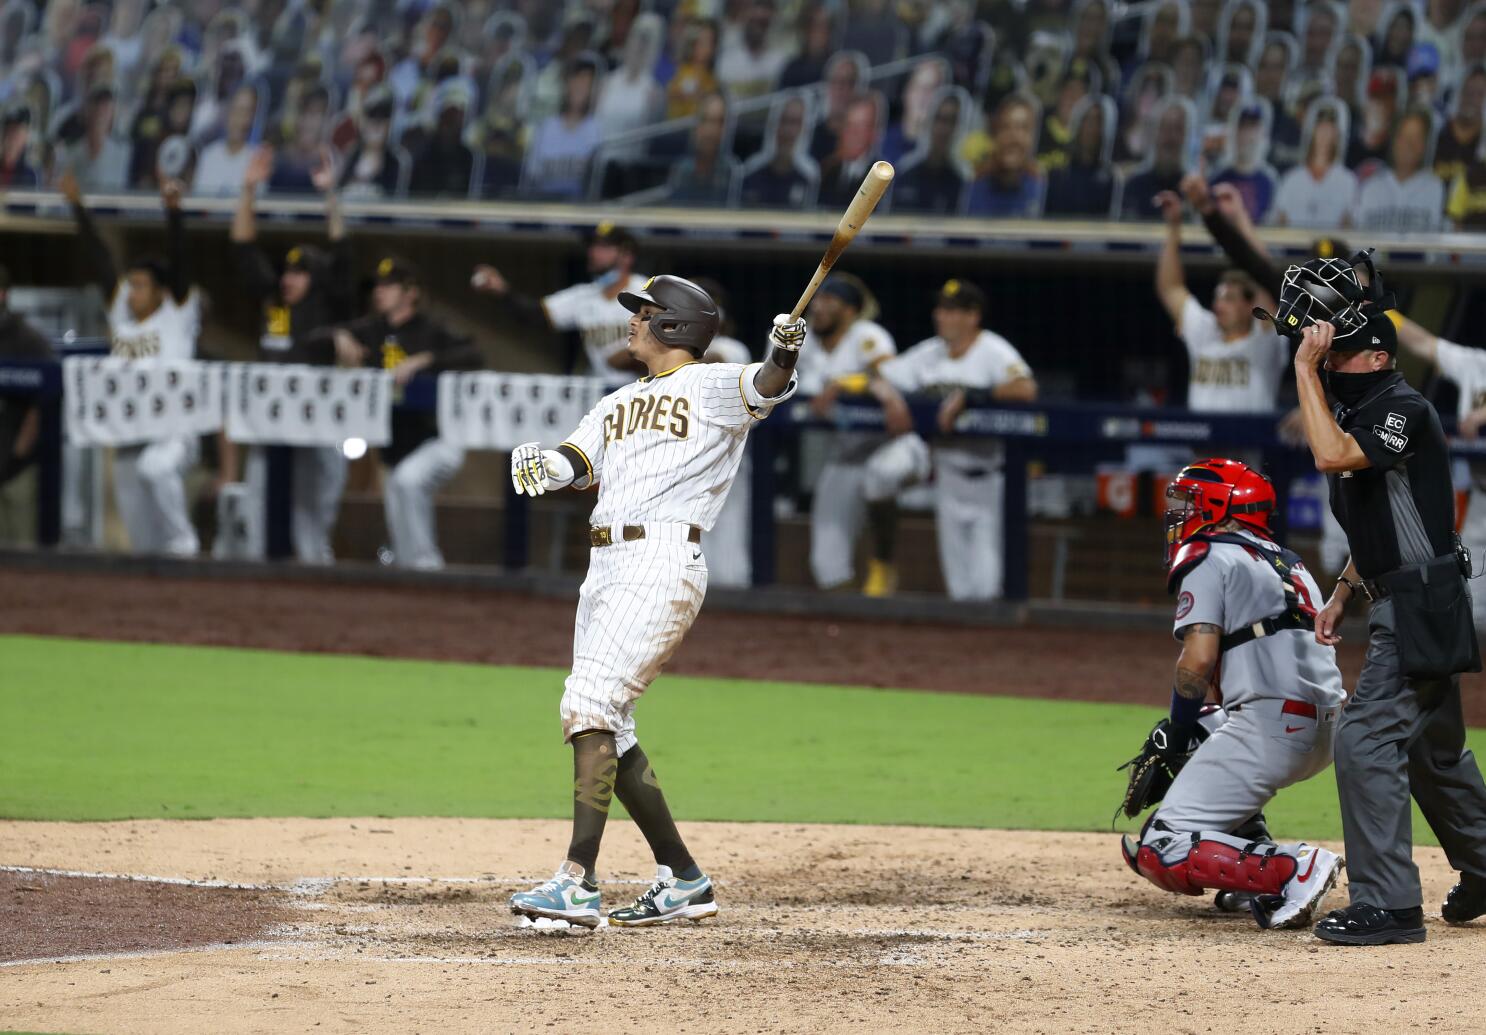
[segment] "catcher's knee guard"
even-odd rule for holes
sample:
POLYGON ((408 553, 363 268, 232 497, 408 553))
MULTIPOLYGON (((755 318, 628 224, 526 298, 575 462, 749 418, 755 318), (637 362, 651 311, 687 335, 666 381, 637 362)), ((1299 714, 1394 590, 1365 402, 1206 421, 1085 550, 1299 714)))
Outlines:
POLYGON ((1205 888, 1274 895, 1280 894, 1284 886, 1296 872, 1297 862, 1293 856, 1280 852, 1275 844, 1251 844, 1242 849, 1216 840, 1201 840, 1194 845, 1187 859, 1188 869, 1194 879, 1205 888))
POLYGON ((1152 846, 1135 844, 1122 838, 1122 849, 1131 868, 1163 890, 1197 897, 1207 890, 1223 890, 1256 894, 1279 895, 1296 870, 1295 859, 1288 855, 1276 852, 1273 845, 1258 846, 1263 850, 1252 853, 1216 841, 1196 841, 1187 854, 1169 863, 1152 846))
POLYGON ((1256 894, 1279 894, 1297 869, 1296 858, 1273 843, 1244 842, 1221 835, 1204 836, 1193 833, 1167 832, 1153 817, 1142 832, 1141 842, 1122 837, 1122 852, 1131 869, 1164 890, 1180 894, 1199 896, 1207 889, 1235 891, 1256 894), (1148 838, 1153 828, 1156 836, 1148 838))
POLYGON ((1122 837, 1122 850, 1128 865, 1137 873, 1164 890, 1179 894, 1198 896, 1203 894, 1203 886, 1194 882, 1190 870, 1190 853, 1169 864, 1164 861, 1160 853, 1150 846, 1135 842, 1127 837, 1122 837))

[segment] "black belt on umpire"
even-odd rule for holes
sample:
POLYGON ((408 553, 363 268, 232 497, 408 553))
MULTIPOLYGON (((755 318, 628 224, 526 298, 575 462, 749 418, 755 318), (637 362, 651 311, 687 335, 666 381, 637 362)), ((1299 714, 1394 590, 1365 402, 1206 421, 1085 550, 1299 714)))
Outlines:
MULTIPOLYGON (((595 548, 613 545, 617 542, 631 542, 645 539, 647 535, 645 525, 623 525, 621 526, 622 539, 615 539, 613 526, 590 526, 590 545, 595 548)), ((692 544, 701 544, 702 529, 698 526, 690 525, 687 532, 686 541, 692 544)))

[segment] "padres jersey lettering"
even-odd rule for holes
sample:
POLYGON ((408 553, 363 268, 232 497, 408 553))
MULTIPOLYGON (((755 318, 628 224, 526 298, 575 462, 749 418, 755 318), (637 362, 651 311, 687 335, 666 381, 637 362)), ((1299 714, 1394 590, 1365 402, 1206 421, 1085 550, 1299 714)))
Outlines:
POLYGON ((1246 358, 1232 358, 1216 359, 1203 357, 1197 360, 1191 378, 1193 384, 1226 387, 1248 388, 1250 381, 1250 361, 1246 358))
POLYGON ((396 337, 389 335, 381 345, 381 365, 383 369, 394 369, 407 359, 407 353, 396 337))
POLYGON ((265 309, 264 332, 260 340, 260 345, 265 351, 276 352, 288 351, 292 345, 292 320, 291 311, 286 305, 266 304, 265 309))
MULTIPOLYGON (((634 381, 636 375, 633 371, 617 369, 610 365, 609 359, 627 344, 630 313, 596 281, 573 286, 545 297, 542 303, 552 327, 560 331, 578 331, 593 374, 614 387, 634 381)), ((633 274, 622 289, 632 291, 641 291, 647 279, 633 274)))
POLYGON ((129 309, 127 284, 121 281, 113 296, 108 317, 111 340, 111 354, 127 358, 140 359, 156 357, 179 360, 194 358, 200 327, 200 300, 194 288, 180 304, 166 291, 157 310, 142 320, 136 320, 129 309))
POLYGON ((594 524, 665 522, 693 524, 710 530, 720 512, 743 455, 748 429, 775 405, 795 393, 795 382, 778 399, 764 400, 752 385, 759 365, 688 363, 653 377, 645 377, 609 395, 587 415, 566 442, 584 457, 589 468, 578 472, 577 486, 599 485, 599 497, 591 518, 594 524))

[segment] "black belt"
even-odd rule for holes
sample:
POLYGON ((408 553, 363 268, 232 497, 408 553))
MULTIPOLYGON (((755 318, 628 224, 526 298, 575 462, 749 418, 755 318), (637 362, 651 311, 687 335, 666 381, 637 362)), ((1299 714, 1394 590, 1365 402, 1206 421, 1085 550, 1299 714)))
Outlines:
POLYGON ((1385 598, 1390 595, 1390 591, 1377 580, 1367 579, 1359 579, 1355 584, 1369 602, 1376 602, 1385 598))
MULTIPOLYGON (((613 545, 616 541, 609 526, 596 526, 590 528, 590 541, 592 548, 613 545)), ((622 541, 629 542, 642 540, 647 537, 644 525, 623 525, 622 530, 622 541)), ((700 544, 702 531, 699 526, 691 525, 688 530, 687 541, 692 544, 700 544)))

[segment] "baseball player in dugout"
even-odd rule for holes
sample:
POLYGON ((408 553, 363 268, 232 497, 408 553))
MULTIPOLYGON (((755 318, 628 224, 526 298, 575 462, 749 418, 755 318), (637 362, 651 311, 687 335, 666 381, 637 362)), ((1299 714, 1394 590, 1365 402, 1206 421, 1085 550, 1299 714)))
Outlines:
POLYGON ((639 245, 631 233, 609 221, 598 224, 586 239, 588 272, 593 281, 575 285, 539 299, 517 292, 493 265, 477 265, 471 277, 471 287, 499 298, 519 321, 530 324, 544 324, 559 332, 577 332, 592 374, 602 379, 610 389, 629 383, 645 371, 628 352, 627 343, 629 313, 620 302, 621 293, 639 291, 646 278, 634 272, 639 245))
POLYGON ((1318 643, 1336 645, 1346 608, 1368 601, 1366 656, 1358 682, 1343 713, 1336 740, 1336 768, 1352 903, 1318 922, 1315 933, 1326 941, 1354 946, 1425 940, 1420 879, 1411 855, 1411 795, 1461 878, 1441 907, 1445 921, 1460 924, 1486 913, 1486 784, 1466 743, 1457 674, 1481 669, 1467 581, 1471 563, 1454 532, 1454 504, 1449 454, 1438 414, 1394 367, 1399 338, 1386 310, 1394 307, 1367 252, 1350 260, 1314 259, 1287 270, 1274 323, 1299 340, 1294 367, 1304 432, 1318 469, 1328 475, 1332 507, 1347 537, 1352 557, 1315 624, 1318 643))
POLYGON ((979 288, 958 278, 945 283, 935 298, 932 316, 937 334, 881 364, 871 389, 883 405, 888 433, 896 436, 869 457, 865 480, 868 505, 881 511, 873 520, 886 541, 878 544, 877 560, 888 568, 887 588, 897 585, 890 552, 898 493, 901 489, 934 473, 936 529, 942 573, 949 596, 956 600, 991 600, 1002 595, 1004 446, 998 439, 953 437, 956 422, 968 405, 996 402, 1034 402, 1038 389, 1029 367, 1011 343, 982 326, 986 300, 979 288), (915 432, 904 394, 939 397, 934 448, 915 432))
POLYGON ((1253 316, 1254 306, 1269 303, 1260 296, 1261 287, 1248 273, 1238 269, 1223 272, 1214 291, 1211 310, 1204 308, 1187 289, 1180 255, 1182 200, 1175 192, 1163 192, 1156 197, 1168 228, 1156 271, 1156 291, 1188 353, 1190 369, 1187 406, 1197 412, 1273 412, 1285 360, 1285 342, 1270 326, 1253 316))
POLYGON ((632 314, 626 348, 650 373, 604 398, 555 450, 526 442, 511 453, 512 477, 516 490, 533 496, 564 487, 599 490, 591 518, 589 571, 582 586, 575 624, 573 664, 560 705, 563 732, 574 753, 574 818, 568 854, 550 882, 511 897, 511 910, 518 915, 596 927, 602 919, 595 867, 612 797, 617 795, 646 838, 658 867, 655 883, 631 904, 608 914, 610 924, 638 927, 717 914, 712 882, 693 859, 676 827, 655 773, 636 737, 634 706, 678 646, 698 614, 707 587, 708 567, 699 543, 717 517, 740 463, 749 429, 797 390, 795 367, 807 335, 804 322, 776 316, 764 363, 701 363, 719 327, 718 306, 703 289, 679 277, 660 275, 618 298, 632 314))
MULTIPOLYGON (((188 281, 184 220, 179 204, 184 185, 168 179, 161 188, 167 223, 167 247, 164 256, 143 255, 131 260, 120 277, 112 256, 89 215, 76 177, 69 171, 62 174, 59 185, 75 216, 82 253, 92 280, 104 299, 113 356, 139 360, 155 358, 186 360, 195 356, 201 320, 200 296, 188 281)), ((189 515, 184 478, 198 458, 199 441, 192 435, 115 449, 113 471, 116 504, 134 552, 195 555, 200 542, 189 515)))
MULTIPOLYGON (((281 273, 276 275, 273 261, 257 241, 256 198, 273 169, 273 151, 262 147, 250 159, 230 233, 241 282, 246 292, 261 305, 259 361, 330 366, 336 362, 333 327, 350 319, 353 293, 349 242, 335 189, 333 163, 327 153, 312 178, 324 195, 329 253, 308 242, 291 247, 284 256, 281 273)), ((346 459, 337 447, 297 447, 292 450, 291 529, 296 557, 304 564, 328 564, 334 561, 331 540, 347 475, 346 459)), ((266 490, 267 466, 263 449, 251 449, 248 456, 244 478, 254 499, 261 501, 266 490)), ((223 478, 234 481, 237 469, 237 450, 223 451, 223 478)), ((265 547, 261 528, 254 531, 244 553, 261 558, 265 547)))
MULTIPOLYGON (((891 562, 896 532, 896 501, 882 489, 868 484, 866 461, 885 442, 882 433, 841 429, 834 432, 810 432, 802 438, 806 454, 824 449, 827 454, 815 483, 811 513, 810 567, 818 587, 834 591, 847 589, 854 581, 853 551, 865 517, 872 527, 873 551, 862 592, 870 596, 887 596, 896 589, 891 562)), ((873 319, 879 307, 861 280, 845 272, 833 272, 821 285, 809 308, 810 324, 799 370, 801 390, 812 397, 810 405, 815 416, 831 419, 841 394, 865 394, 880 365, 897 353, 894 337, 873 319)))
POLYGON ((1241 462, 1216 457, 1189 465, 1167 486, 1166 559, 1168 591, 1177 594, 1174 633, 1180 644, 1169 716, 1151 731, 1140 753, 1125 766, 1132 770, 1122 810, 1130 819, 1160 801, 1136 840, 1122 837, 1123 855, 1132 869, 1166 891, 1195 896, 1214 889, 1218 908, 1232 912, 1247 906, 1262 929, 1304 927, 1335 882, 1344 864, 1334 852, 1302 843, 1275 843, 1262 812, 1279 790, 1320 773, 1330 764, 1337 717, 1345 697, 1333 647, 1316 642, 1313 631, 1320 589, 1297 555, 1277 543, 1269 524, 1278 500, 1269 479, 1241 462), (1221 707, 1206 702, 1217 694, 1221 707))
MULTIPOLYGON (((390 370, 399 392, 419 373, 434 375, 447 370, 474 370, 483 365, 480 350, 470 339, 455 334, 422 313, 422 288, 417 272, 406 260, 387 256, 378 263, 372 297, 372 314, 334 332, 333 340, 338 364, 349 367, 364 366, 390 370)), ((439 439, 436 415, 398 407, 393 410, 390 444, 379 451, 386 470, 383 488, 384 512, 395 565, 426 570, 442 569, 444 561, 438 546, 434 500, 437 492, 457 474, 464 462, 464 450, 439 439)))

